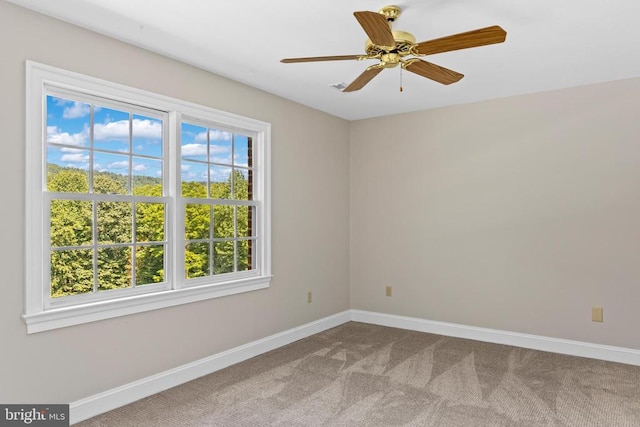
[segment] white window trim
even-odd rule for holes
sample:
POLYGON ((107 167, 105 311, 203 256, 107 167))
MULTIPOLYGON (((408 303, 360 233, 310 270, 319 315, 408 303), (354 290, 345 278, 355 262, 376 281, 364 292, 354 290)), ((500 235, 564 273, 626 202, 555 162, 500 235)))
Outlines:
MULTIPOLYGON (((168 97, 26 60, 26 144, 25 247, 25 308, 23 316, 28 333, 33 333, 214 298, 246 292, 269 287, 271 276, 271 178, 270 164, 271 124, 168 97), (195 286, 185 285, 182 270, 177 268, 181 236, 178 226, 182 222, 177 214, 180 203, 177 196, 176 180, 171 178, 167 196, 173 199, 169 204, 169 229, 174 231, 168 262, 172 263, 172 277, 167 278, 172 285, 171 289, 146 294, 125 296, 117 299, 90 302, 71 306, 46 308, 43 286, 50 286, 44 282, 43 260, 45 256, 43 243, 46 217, 43 207, 43 164, 46 160, 46 151, 43 146, 43 133, 46 123, 43 99, 47 85, 78 92, 86 92, 94 95, 170 112, 170 126, 175 129, 180 114, 216 122, 254 134, 256 157, 260 162, 254 171, 257 175, 255 194, 260 206, 256 235, 260 248, 257 252, 259 270, 256 275, 235 275, 222 283, 216 278, 209 283, 200 283, 195 286)), ((177 152, 179 132, 172 132, 169 139, 168 167, 170 176, 174 176, 180 169, 180 159, 177 152)))

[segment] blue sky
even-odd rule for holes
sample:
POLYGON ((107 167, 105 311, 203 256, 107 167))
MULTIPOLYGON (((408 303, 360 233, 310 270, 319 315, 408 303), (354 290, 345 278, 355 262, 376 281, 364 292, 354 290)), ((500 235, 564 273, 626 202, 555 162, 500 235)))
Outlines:
POLYGON ((226 182, 231 172, 231 166, 241 166, 246 167, 248 163, 248 136, 226 132, 187 123, 183 123, 181 137, 182 175, 183 181, 207 181, 207 167, 209 169, 212 182, 226 182), (207 131, 209 139, 209 157, 207 162, 207 131))
MULTIPOLYGON (((93 134, 94 138, 93 165, 95 171, 104 171, 127 175, 131 167, 133 175, 162 177, 162 120, 135 114, 130 118, 129 113, 95 105, 93 134)), ((88 170, 92 153, 91 149, 91 108, 90 104, 47 96, 47 143, 47 162, 62 166, 88 170)))
MULTIPOLYGON (((91 145, 91 104, 59 98, 49 95, 47 99, 47 161, 51 164, 88 170, 92 154, 94 170, 128 175, 131 167, 133 175, 162 177, 162 120, 135 114, 130 117, 130 113, 94 104, 93 151, 91 145)), ((212 181, 226 181, 233 166, 247 167, 248 163, 248 137, 240 134, 234 134, 183 122, 181 140, 182 168, 182 179, 186 181, 206 181, 208 167, 212 181), (207 147, 210 153, 207 160, 207 147)))

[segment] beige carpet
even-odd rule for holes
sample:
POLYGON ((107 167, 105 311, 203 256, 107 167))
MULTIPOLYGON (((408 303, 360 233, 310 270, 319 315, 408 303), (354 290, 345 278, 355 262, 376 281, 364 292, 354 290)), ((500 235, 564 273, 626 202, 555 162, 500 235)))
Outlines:
POLYGON ((351 322, 281 348, 226 369, 83 422, 77 426, 139 427, 226 426, 570 426, 640 426, 640 367, 568 356, 410 331, 351 322))

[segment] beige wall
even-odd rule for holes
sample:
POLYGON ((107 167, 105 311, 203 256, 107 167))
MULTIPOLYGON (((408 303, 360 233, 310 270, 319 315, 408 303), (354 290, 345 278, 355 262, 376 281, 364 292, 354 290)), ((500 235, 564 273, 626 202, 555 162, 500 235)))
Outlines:
POLYGON ((640 311, 637 306, 640 299, 640 78, 356 122, 350 125, 351 227, 351 308, 640 349, 640 311), (604 306, 604 324, 590 322, 591 306, 604 306), (384 297, 384 286, 394 285, 394 297, 384 297))
POLYGON ((348 280, 348 122, 222 78, 209 73, 0 1, 0 111, 2 135, 2 165, 0 177, 4 190, 0 228, 0 270, 3 276, 0 304, 0 403, 71 402, 167 370, 260 338, 345 310, 349 307, 348 280), (24 302, 24 189, 25 59, 32 60, 254 118, 272 123, 273 193, 273 281, 269 289, 46 332, 29 335, 21 318, 24 302), (306 304, 306 290, 314 292, 314 304, 306 304))
POLYGON ((5 189, 0 226, 0 266, 3 276, 0 304, 0 402, 70 402, 347 309, 352 308, 640 349, 636 325, 640 324, 640 285, 640 180, 637 175, 640 164, 640 79, 636 79, 350 123, 131 46, 28 11, 0 0, 0 111, 4 160, 0 175, 5 189), (266 121, 273 124, 273 281, 270 289, 30 335, 20 317, 24 301, 24 59, 29 59, 266 121), (599 325, 590 321, 591 305, 604 306, 605 322, 599 325), (383 297, 385 285, 394 285, 394 297, 383 297), (306 305, 306 290, 314 291, 314 304, 306 305))

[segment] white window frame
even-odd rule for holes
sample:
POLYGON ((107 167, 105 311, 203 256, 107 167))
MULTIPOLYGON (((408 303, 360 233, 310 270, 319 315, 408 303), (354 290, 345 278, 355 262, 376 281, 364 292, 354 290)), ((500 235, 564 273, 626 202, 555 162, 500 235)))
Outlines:
POLYGON ((26 214, 25 247, 25 307, 23 317, 29 333, 33 333, 131 314, 266 288, 271 284, 271 180, 270 163, 271 127, 268 123, 165 96, 26 60, 26 187, 25 202, 26 214), (48 240, 48 214, 45 194, 46 186, 44 172, 46 161, 46 150, 43 142, 46 130, 45 95, 49 87, 80 93, 168 112, 168 149, 165 154, 165 172, 168 176, 167 201, 167 274, 167 286, 149 293, 119 292, 113 299, 85 298, 74 304, 49 304, 47 297, 50 285, 45 269, 49 253, 45 253, 48 240), (256 202, 256 270, 213 276, 195 281, 184 279, 184 220, 181 213, 184 209, 184 202, 180 196, 180 122, 182 116, 216 124, 248 134, 253 138, 255 159, 253 196, 256 202))

